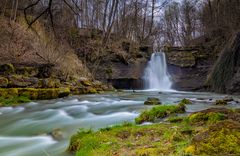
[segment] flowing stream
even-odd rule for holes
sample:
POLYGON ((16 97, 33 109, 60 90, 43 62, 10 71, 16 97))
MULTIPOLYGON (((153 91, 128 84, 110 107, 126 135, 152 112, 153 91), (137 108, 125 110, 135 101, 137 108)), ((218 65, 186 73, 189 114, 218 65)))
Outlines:
POLYGON ((145 89, 151 90, 168 91, 172 91, 171 89, 172 83, 170 79, 170 77, 167 70, 167 65, 166 60, 165 53, 161 52, 156 52, 152 54, 151 59, 148 64, 145 70, 143 78, 144 80, 145 89))
MULTIPOLYGON (((6 107, 0 108, 0 156, 67 156, 71 154, 65 152, 68 146, 71 135, 77 132, 79 128, 83 128, 96 130, 100 128, 117 124, 123 123, 124 121, 133 122, 135 117, 144 109, 152 107, 150 106, 144 106, 144 101, 149 97, 155 97, 160 98, 163 103, 168 104, 177 104, 182 98, 188 98, 194 101, 194 104, 187 106, 187 114, 193 112, 211 107, 217 107, 212 104, 215 99, 220 99, 224 97, 223 95, 208 93, 169 92, 164 92, 160 94, 158 92, 148 91, 139 91, 135 92, 129 91, 124 91, 122 92, 118 92, 102 94, 74 96, 62 99, 43 101, 36 101, 17 107, 6 107), (50 133, 57 130, 59 134, 58 137, 54 137, 50 133)), ((233 108, 240 107, 239 104, 233 103, 227 106, 228 107, 233 108)))

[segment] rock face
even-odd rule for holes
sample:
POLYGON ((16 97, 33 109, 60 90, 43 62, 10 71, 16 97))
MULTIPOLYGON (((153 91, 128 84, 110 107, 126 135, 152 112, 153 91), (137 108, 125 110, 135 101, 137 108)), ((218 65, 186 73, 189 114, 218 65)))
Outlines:
POLYGON ((211 57, 207 49, 203 47, 165 47, 165 51, 167 59, 168 65, 168 70, 172 78, 173 84, 175 84, 171 87, 178 90, 190 91, 199 90, 201 90, 205 88, 205 82, 207 78, 208 73, 214 62, 214 57, 211 57))
POLYGON ((51 70, 47 67, 48 71, 44 66, 36 67, 29 67, 21 65, 22 66, 14 66, 10 64, 4 64, 0 66, 0 97, 7 99, 11 97, 26 97, 32 100, 40 100, 60 98, 67 96, 71 94, 88 94, 97 93, 105 90, 112 89, 102 83, 101 82, 86 78, 71 79, 63 80, 55 75, 56 76, 49 76, 52 75, 51 70))
POLYGON ((112 68, 112 72, 107 80, 110 83, 116 88, 119 89, 142 89, 143 87, 143 80, 141 79, 143 74, 144 69, 147 62, 147 60, 145 59, 137 59, 136 61, 126 65, 122 63, 113 63, 112 68))
MULTIPOLYGON (((124 41, 119 41, 119 43, 114 43, 112 47, 106 47, 99 55, 97 51, 88 51, 84 50, 81 52, 77 52, 80 59, 87 62, 87 66, 93 74, 95 78, 100 81, 109 83, 113 85, 117 89, 142 89, 143 87, 142 78, 145 67, 153 50, 151 46, 148 45, 140 46, 130 42, 124 41)), ((94 46, 99 46, 98 44, 94 46)), ((98 48, 101 49, 101 47, 98 48)))

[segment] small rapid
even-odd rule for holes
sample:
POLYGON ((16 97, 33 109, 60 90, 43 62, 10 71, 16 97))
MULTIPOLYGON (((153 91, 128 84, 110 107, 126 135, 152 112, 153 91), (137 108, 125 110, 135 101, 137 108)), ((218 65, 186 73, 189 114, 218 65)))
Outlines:
POLYGON ((151 59, 148 63, 148 64, 145 70, 143 78, 144 80, 144 89, 150 90, 169 91, 174 91, 171 89, 172 83, 170 79, 170 75, 168 74, 165 53, 161 52, 156 52, 152 54, 151 59))

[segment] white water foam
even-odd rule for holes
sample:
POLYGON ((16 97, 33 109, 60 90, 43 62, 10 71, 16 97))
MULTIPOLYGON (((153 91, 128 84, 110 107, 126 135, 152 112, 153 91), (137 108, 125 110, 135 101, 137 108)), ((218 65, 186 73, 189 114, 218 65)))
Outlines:
POLYGON ((151 59, 148 64, 145 70, 143 80, 144 78, 144 81, 145 89, 149 90, 164 91, 174 91, 171 89, 172 83, 170 79, 170 75, 168 74, 167 67, 166 58, 164 53, 162 52, 157 52, 152 54, 151 59))

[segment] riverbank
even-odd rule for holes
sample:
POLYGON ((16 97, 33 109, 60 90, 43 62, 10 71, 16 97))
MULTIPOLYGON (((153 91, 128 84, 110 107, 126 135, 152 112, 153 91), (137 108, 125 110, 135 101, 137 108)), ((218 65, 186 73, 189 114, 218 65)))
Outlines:
POLYGON ((213 108, 193 113, 191 115, 183 117, 176 116, 167 118, 163 123, 159 123, 148 125, 141 125, 139 126, 134 124, 128 123, 118 126, 108 127, 95 132, 90 130, 86 131, 83 130, 72 136, 68 151, 76 152, 76 156, 92 155, 93 156, 118 155, 141 156, 157 156, 164 155, 162 156, 199 155, 239 155, 240 151, 238 147, 240 146, 239 140, 240 132, 240 110, 238 109, 213 108))

